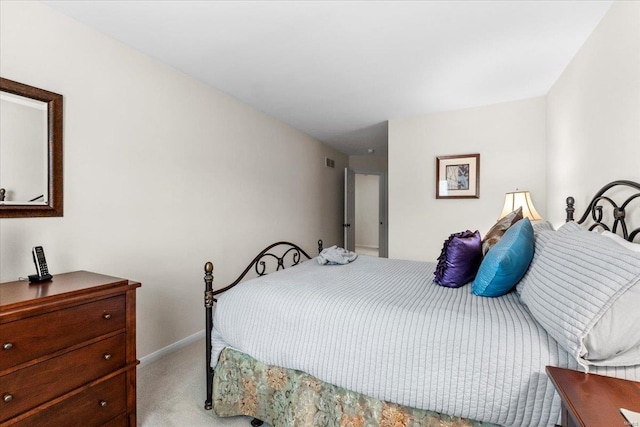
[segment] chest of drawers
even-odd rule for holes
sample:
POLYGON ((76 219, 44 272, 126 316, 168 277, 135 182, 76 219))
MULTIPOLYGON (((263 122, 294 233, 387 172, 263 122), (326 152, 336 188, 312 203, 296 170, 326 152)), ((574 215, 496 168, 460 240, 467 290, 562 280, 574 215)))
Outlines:
POLYGON ((35 284, 19 281, 0 284, 0 427, 11 426, 136 426, 136 339, 135 292, 140 283, 84 271, 56 275, 52 281, 35 284))

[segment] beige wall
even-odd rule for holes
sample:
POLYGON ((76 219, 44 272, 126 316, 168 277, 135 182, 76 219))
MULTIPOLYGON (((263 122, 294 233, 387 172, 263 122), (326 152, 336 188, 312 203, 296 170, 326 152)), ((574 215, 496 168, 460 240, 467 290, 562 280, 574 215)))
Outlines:
POLYGON ((203 329, 202 272, 204 261, 213 260, 215 281, 218 288, 232 280, 260 248, 282 239, 299 243, 312 255, 316 253, 316 239, 323 238, 327 246, 341 243, 342 203, 342 174, 348 158, 304 134, 114 40, 108 38, 36 2, 1 2, 0 7, 0 74, 4 77, 64 95, 64 150, 65 214, 64 218, 0 219, 0 280, 9 281, 34 272, 30 251, 35 244, 44 246, 52 273, 82 269, 138 280, 144 283, 138 294, 138 353, 141 357, 203 329), (336 160, 336 169, 324 168, 325 155, 336 160))
MULTIPOLYGON (((640 2, 616 1, 554 85, 547 96, 547 201, 549 216, 556 223, 562 223, 562 210, 567 196, 572 195, 576 200, 576 215, 583 212, 591 196, 606 183, 618 179, 640 180, 640 2)), ((635 223, 640 226, 640 211, 635 223)))
POLYGON ((388 172, 388 157, 384 156, 349 156, 349 167, 355 171, 380 172, 388 172))
POLYGON ((544 216, 546 211, 545 204, 545 98, 540 97, 484 107, 389 121, 389 257, 433 261, 439 255, 443 242, 451 233, 478 229, 483 235, 495 222, 503 205, 505 193, 517 189, 530 190, 537 210, 544 216), (435 169, 437 156, 465 154, 480 153, 480 199, 435 199, 435 169))

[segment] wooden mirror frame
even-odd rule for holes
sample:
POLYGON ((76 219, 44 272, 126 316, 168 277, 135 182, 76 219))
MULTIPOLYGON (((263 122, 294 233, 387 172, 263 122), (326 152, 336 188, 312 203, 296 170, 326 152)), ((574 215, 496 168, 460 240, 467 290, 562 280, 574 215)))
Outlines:
POLYGON ((47 141, 48 147, 47 151, 48 155, 48 205, 0 205, 0 218, 41 217, 63 217, 63 99, 62 95, 20 83, 0 77, 0 91, 40 101, 47 104, 47 126, 48 132, 47 141))

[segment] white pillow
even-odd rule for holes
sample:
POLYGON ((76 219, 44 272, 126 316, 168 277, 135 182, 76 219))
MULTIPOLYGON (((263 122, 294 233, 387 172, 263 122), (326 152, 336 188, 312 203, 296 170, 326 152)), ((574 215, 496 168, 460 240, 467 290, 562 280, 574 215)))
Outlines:
POLYGON ((603 236, 611 239, 626 248, 632 251, 636 252, 640 252, 640 244, 627 241, 622 237, 614 233, 605 230, 600 234, 603 236))
POLYGON ((534 232, 534 255, 532 260, 526 273, 516 285, 516 293, 520 298, 524 288, 530 279, 530 272, 532 271, 532 267, 537 261, 538 255, 546 244, 551 236, 555 231, 552 225, 548 221, 532 223, 534 232))
MULTIPOLYGON (((625 365, 632 364, 633 360, 626 360, 626 357, 636 352, 640 352, 640 328, 637 327, 625 332, 626 327, 628 327, 629 319, 633 319, 638 310, 638 301, 640 301, 640 286, 636 285, 632 287, 618 299, 595 326, 585 340, 585 345, 590 350, 590 360, 607 359, 607 354, 613 352, 618 355, 613 358, 609 358, 610 361, 625 365), (625 345, 614 348, 609 348, 604 353, 598 350, 606 347, 606 343, 625 343, 625 345), (636 348, 630 351, 630 347, 636 348)), ((640 244, 629 242, 617 234, 604 230, 601 235, 612 240, 631 251, 640 252, 640 244)))
POLYGON ((535 236, 536 235, 543 232, 550 231, 555 231, 555 229, 552 224, 548 221, 535 221, 537 222, 532 222, 532 226, 534 231, 535 236))
POLYGON ((592 361, 594 365, 621 366, 629 366, 638 364, 638 356, 640 352, 640 329, 638 322, 638 305, 640 301, 640 285, 632 286, 616 300, 595 325, 585 338, 584 343, 585 347, 588 351, 588 360, 592 361))
POLYGON ((556 233, 545 233, 546 242, 536 255, 527 274, 527 282, 522 291, 521 297, 534 317, 560 345, 564 347, 581 365, 626 366, 640 364, 640 309, 640 257, 640 253, 628 250, 611 239, 585 230, 576 223, 571 222, 562 226, 556 233))

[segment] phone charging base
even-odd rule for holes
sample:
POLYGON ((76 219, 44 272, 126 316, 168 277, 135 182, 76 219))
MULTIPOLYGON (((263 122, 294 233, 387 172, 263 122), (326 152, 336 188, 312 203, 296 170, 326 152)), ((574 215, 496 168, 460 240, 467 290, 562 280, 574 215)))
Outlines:
POLYGON ((28 276, 29 282, 34 283, 42 282, 51 280, 53 276, 49 274, 42 276, 34 275, 30 275, 28 276))

